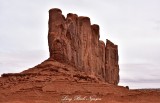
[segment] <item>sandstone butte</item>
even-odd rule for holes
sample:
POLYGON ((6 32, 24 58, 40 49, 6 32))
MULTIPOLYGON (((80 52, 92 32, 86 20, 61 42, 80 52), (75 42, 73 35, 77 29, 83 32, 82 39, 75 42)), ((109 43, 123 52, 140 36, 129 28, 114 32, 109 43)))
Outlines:
POLYGON ((107 39, 106 47, 104 43, 104 42, 99 40, 100 36, 99 31, 99 26, 95 24, 91 25, 90 18, 81 16, 79 17, 75 14, 73 14, 69 13, 66 18, 62 15, 62 11, 59 9, 52 9, 50 10, 49 11, 49 26, 48 41, 50 54, 50 58, 62 63, 66 63, 71 65, 75 67, 78 70, 85 72, 88 76, 97 77, 99 76, 104 81, 113 84, 117 85, 119 81, 119 76, 118 55, 118 50, 117 45, 115 45, 107 39))
POLYGON ((127 88, 122 86, 118 86, 119 80, 118 50, 118 46, 113 43, 109 40, 106 40, 106 45, 103 41, 99 40, 100 36, 99 30, 99 26, 95 24, 91 25, 90 18, 88 17, 79 16, 75 14, 69 13, 66 18, 65 18, 60 9, 55 8, 49 10, 49 20, 48 24, 49 26, 48 37, 48 41, 50 56, 48 59, 34 67, 21 72, 22 73, 13 73, 3 74, 0 78, 0 103, 69 103, 108 103, 160 103, 160 90, 151 90, 146 89, 142 90, 130 90, 127 88))

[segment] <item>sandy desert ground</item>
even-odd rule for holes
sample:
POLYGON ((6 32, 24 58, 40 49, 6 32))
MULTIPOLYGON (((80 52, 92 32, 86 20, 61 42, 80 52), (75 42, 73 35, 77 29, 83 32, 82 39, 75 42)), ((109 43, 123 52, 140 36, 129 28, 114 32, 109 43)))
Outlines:
POLYGON ((118 86, 106 83, 96 81, 95 78, 86 76, 86 75, 75 70, 74 69, 73 67, 56 62, 45 61, 45 62, 35 67, 28 70, 21 72, 23 73, 9 74, 3 74, 0 78, 0 103, 160 103, 160 90, 148 90, 130 90, 125 87, 121 86, 118 86))

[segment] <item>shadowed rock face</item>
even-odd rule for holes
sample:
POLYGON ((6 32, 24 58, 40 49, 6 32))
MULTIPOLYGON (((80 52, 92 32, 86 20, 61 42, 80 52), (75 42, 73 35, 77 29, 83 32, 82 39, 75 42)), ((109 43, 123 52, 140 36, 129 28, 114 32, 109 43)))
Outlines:
POLYGON ((106 47, 104 43, 104 42, 99 40, 100 35, 99 34, 99 26, 95 24, 91 25, 90 18, 81 16, 79 17, 75 14, 69 13, 66 18, 63 15, 61 10, 56 8, 54 9, 49 10, 49 26, 48 41, 50 54, 50 58, 62 63, 66 63, 71 65, 77 68, 78 70, 86 72, 88 75, 95 76, 100 76, 105 81, 112 84, 118 84, 119 80, 119 75, 118 56, 118 47, 108 40, 107 39, 106 47))

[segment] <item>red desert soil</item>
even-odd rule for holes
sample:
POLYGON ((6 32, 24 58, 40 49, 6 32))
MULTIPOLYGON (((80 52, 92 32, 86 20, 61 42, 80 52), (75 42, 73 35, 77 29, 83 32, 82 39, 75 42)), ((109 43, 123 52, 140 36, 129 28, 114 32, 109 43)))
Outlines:
POLYGON ((160 103, 160 90, 128 90, 127 88, 106 83, 101 82, 97 80, 97 78, 91 76, 87 76, 85 73, 77 71, 75 68, 69 65, 60 63, 53 60, 46 60, 41 64, 29 69, 29 70, 14 74, 3 74, 0 78, 0 103, 160 103))

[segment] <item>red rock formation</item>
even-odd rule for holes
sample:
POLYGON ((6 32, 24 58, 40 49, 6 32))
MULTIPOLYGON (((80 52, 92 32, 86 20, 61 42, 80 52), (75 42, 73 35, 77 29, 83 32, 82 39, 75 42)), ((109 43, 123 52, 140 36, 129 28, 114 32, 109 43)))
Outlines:
POLYGON ((105 70, 106 76, 105 80, 109 83, 114 84, 118 84, 119 80, 119 72, 118 57, 118 46, 113 44, 111 41, 107 40, 106 43, 107 41, 106 45, 106 49, 104 50, 106 50, 105 55, 106 56, 105 59, 105 66, 106 72, 105 70))
POLYGON ((50 10, 49 11, 49 28, 48 39, 50 55, 50 58, 62 63, 66 63, 71 65, 77 68, 78 70, 86 72, 89 75, 96 76, 100 76, 102 77, 104 81, 114 84, 118 84, 119 79, 118 56, 118 51, 117 46, 112 46, 111 44, 113 43, 109 42, 108 42, 106 48, 104 42, 99 40, 100 35, 99 34, 99 26, 94 24, 95 25, 91 25, 90 18, 81 16, 79 17, 75 14, 73 14, 69 13, 66 18, 63 15, 61 10, 59 9, 52 9, 50 10), (106 54, 106 59, 105 57, 106 54))

